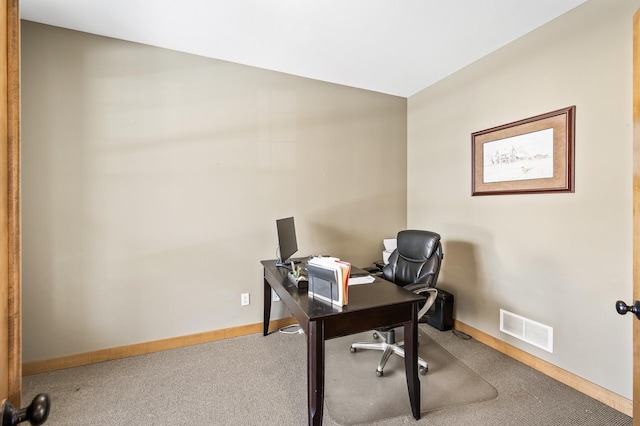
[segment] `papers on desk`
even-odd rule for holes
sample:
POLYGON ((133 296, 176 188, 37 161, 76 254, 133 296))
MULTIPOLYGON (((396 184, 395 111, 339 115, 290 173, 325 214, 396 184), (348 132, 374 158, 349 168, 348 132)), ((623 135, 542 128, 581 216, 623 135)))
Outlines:
POLYGON ((307 273, 309 281, 308 293, 310 297, 324 301, 340 307, 348 304, 348 280, 350 275, 351 265, 334 257, 324 257, 318 256, 310 259, 307 264, 307 273))
POLYGON ((365 284, 371 283, 375 281, 375 277, 374 277, 370 275, 365 275, 367 276, 350 277, 348 281, 348 286, 352 285, 365 284))
POLYGON ((384 250, 382 256, 383 254, 383 264, 385 265, 389 263, 389 258, 390 256, 397 247, 397 239, 383 239, 384 250))

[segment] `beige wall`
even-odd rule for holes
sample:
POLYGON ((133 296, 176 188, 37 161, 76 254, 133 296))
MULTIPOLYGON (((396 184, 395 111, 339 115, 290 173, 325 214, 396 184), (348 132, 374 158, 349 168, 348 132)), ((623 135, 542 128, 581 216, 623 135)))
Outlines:
MULTIPOLYGON (((406 227, 406 99, 400 98, 28 22, 22 22, 24 280, 24 362, 165 338, 262 322, 262 272, 258 260, 276 257, 275 219, 295 215, 301 255, 332 253, 364 267, 381 257, 382 239, 406 227), (240 293, 251 292, 251 306, 240 307, 240 293)), ((277 301, 273 317, 289 315, 277 301)))
MULTIPOLYGON (((363 266, 380 257, 380 240, 405 227, 433 229, 444 235, 446 256, 440 286, 455 293, 457 319, 625 397, 631 398, 631 318, 617 316, 613 303, 618 299, 631 300, 631 153, 631 16, 640 5, 640 0, 593 0, 407 100, 380 94, 27 22, 22 23, 22 65, 24 362, 260 322, 262 280, 258 260, 276 256, 275 218, 295 215, 301 254, 334 253, 363 266), (576 193, 471 197, 470 133, 576 104, 576 193), (497 329, 500 307, 554 327, 554 350, 551 354, 507 336, 497 329), (239 294, 251 292, 252 305, 240 308, 239 294)), ((274 316, 288 315, 276 302, 274 316)))
POLYGON ((614 308, 616 299, 632 300, 632 15, 640 5, 638 0, 593 0, 408 99, 408 227, 427 228, 443 233, 445 258, 440 285, 455 294, 457 319, 625 397, 632 398, 632 319, 618 316, 614 308), (575 193, 471 197, 471 133, 569 106, 576 104, 575 193), (549 353, 499 332, 500 307, 554 328, 554 352, 549 353))

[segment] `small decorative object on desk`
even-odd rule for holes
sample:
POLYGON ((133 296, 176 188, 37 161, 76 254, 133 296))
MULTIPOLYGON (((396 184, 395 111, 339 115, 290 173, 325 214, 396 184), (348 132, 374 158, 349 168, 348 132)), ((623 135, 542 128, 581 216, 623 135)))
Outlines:
POLYGON ((309 297, 341 307, 348 304, 348 281, 350 274, 351 264, 334 257, 325 257, 319 256, 309 259, 307 266, 307 273, 309 282, 308 287, 308 293, 309 297))
POLYGON ((287 276, 288 280, 301 290, 306 289, 307 289, 308 285, 308 279, 306 275, 301 274, 301 273, 298 268, 297 270, 287 272, 287 276))

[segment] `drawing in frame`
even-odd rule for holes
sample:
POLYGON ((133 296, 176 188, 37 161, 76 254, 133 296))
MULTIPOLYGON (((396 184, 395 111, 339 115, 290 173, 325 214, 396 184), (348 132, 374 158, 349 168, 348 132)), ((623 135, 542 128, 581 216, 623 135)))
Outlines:
POLYGON ((472 196, 488 195, 560 192, 574 192, 575 105, 515 122, 472 133, 472 196))

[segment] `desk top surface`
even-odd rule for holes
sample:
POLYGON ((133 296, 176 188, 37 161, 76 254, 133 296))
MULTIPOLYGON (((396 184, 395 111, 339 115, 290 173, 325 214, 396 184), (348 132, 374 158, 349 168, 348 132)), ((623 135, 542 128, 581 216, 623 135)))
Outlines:
POLYGON ((287 279, 287 269, 276 267, 276 260, 264 260, 260 262, 264 268, 265 277, 282 300, 286 302, 295 302, 298 306, 310 319, 354 312, 401 304, 411 304, 424 299, 424 297, 396 285, 379 277, 375 277, 375 281, 371 283, 353 285, 349 286, 349 300, 348 305, 341 307, 333 306, 328 303, 308 297, 307 290, 300 290, 287 279))

